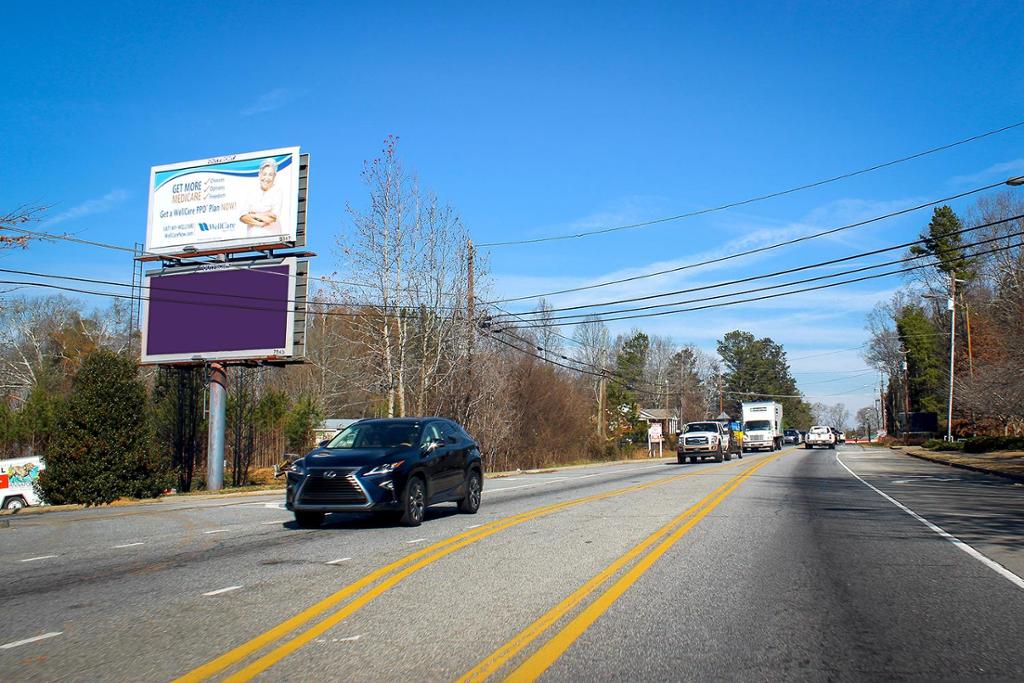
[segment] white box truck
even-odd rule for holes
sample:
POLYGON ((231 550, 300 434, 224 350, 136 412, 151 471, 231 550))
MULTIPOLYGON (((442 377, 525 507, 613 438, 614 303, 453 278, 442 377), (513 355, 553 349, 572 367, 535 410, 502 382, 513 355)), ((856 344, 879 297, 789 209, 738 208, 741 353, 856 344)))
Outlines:
POLYGON ((743 451, 764 450, 773 451, 781 449, 783 441, 783 409, 780 403, 768 401, 746 402, 741 404, 741 408, 743 425, 742 429, 743 435, 742 443, 743 451))
POLYGON ((44 466, 39 456, 0 460, 0 509, 14 510, 33 505, 40 505, 41 501, 34 489, 34 484, 44 466))

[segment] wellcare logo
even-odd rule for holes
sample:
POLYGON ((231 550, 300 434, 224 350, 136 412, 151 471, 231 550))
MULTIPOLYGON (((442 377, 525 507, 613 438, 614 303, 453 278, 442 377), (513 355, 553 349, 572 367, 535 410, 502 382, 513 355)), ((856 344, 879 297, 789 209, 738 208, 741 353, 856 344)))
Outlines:
POLYGON ((234 224, 230 223, 222 222, 220 223, 198 223, 200 231, 204 232, 211 231, 230 230, 234 228, 234 224))

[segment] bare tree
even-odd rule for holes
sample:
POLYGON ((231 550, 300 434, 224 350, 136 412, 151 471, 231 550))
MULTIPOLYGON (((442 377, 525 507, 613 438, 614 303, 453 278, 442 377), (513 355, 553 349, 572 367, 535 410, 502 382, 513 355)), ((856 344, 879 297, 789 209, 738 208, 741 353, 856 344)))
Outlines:
MULTIPOLYGON (((467 318, 468 234, 454 208, 440 203, 434 195, 422 192, 414 178, 404 171, 397 155, 397 138, 387 138, 382 157, 367 163, 362 174, 370 195, 369 209, 348 208, 353 228, 337 237, 337 250, 348 284, 335 286, 333 292, 356 313, 345 328, 350 340, 361 346, 362 371, 357 378, 366 393, 381 395, 386 416, 453 410, 454 392, 474 399, 468 388, 449 380, 464 366, 475 323, 467 318)), ((482 268, 476 268, 476 279, 483 279, 482 268)), ((457 413, 471 413, 471 405, 457 413)))

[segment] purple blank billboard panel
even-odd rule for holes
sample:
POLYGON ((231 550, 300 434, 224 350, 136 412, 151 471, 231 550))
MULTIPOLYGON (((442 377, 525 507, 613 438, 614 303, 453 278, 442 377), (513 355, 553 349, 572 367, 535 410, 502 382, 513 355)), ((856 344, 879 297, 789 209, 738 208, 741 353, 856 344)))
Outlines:
POLYGON ((185 356, 200 355, 215 357, 221 354, 239 357, 239 353, 249 351, 285 350, 289 348, 289 303, 293 273, 287 264, 257 268, 240 268, 201 271, 177 275, 150 276, 145 355, 149 357, 185 356))

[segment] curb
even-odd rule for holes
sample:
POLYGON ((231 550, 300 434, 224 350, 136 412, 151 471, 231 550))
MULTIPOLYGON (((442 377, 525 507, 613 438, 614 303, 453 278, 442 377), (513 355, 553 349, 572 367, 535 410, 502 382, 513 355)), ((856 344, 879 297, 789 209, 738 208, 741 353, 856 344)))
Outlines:
POLYGON ((1012 480, 1019 483, 1024 483, 1024 475, 995 470, 976 465, 953 462, 935 457, 930 457, 922 453, 912 452, 897 448, 893 448, 904 454, 925 461, 960 469, 998 476, 1012 480))

